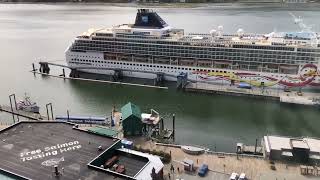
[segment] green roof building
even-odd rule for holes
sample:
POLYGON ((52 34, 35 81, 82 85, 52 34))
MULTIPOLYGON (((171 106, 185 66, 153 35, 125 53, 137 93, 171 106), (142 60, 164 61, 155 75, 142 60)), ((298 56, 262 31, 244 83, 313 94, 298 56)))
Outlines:
POLYGON ((141 113, 140 108, 132 103, 129 102, 121 108, 122 118, 122 124, 123 128, 124 136, 132 136, 141 135, 142 133, 142 129, 143 125, 141 119, 141 113))

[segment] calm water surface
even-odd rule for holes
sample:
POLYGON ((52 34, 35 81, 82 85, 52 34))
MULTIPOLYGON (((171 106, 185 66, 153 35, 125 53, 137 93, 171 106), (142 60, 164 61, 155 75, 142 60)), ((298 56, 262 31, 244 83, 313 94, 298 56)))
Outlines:
MULTIPOLYGON (((35 76, 29 72, 32 63, 40 59, 54 61, 63 63, 65 49, 74 37, 91 27, 104 27, 124 23, 133 22, 135 18, 136 7, 125 6, 125 7, 107 5, 39 4, 0 4, 0 104, 8 104, 8 94, 15 93, 20 97, 27 91, 42 108, 49 102, 53 102, 55 114, 65 114, 68 108, 72 114, 79 114, 88 115, 92 114, 103 115, 108 114, 113 105, 119 108, 128 101, 134 102, 147 112, 152 107, 168 118, 174 112, 177 117, 177 139, 178 143, 199 144, 213 148, 215 146, 217 151, 234 151, 236 142, 241 141, 247 143, 254 144, 256 138, 260 138, 266 134, 275 134, 297 136, 320 136, 320 110, 310 108, 283 106, 275 102, 232 97, 191 94, 180 93, 173 90, 163 90, 133 87, 118 86, 87 82, 73 82, 47 77, 35 76)), ((177 28, 184 28, 186 32, 208 32, 219 25, 223 25, 226 32, 236 32, 240 27, 247 32, 269 33, 274 30, 279 31, 292 31, 299 29, 293 22, 289 12, 304 17, 306 23, 312 25, 315 31, 320 31, 320 25, 317 21, 320 17, 320 8, 316 7, 309 8, 283 7, 269 7, 238 5, 222 5, 192 8, 155 8, 167 23, 177 28)), ((12 116, 0 113, 1 123, 8 123, 12 121, 12 116)), ((45 108, 41 109, 45 114, 45 108)))

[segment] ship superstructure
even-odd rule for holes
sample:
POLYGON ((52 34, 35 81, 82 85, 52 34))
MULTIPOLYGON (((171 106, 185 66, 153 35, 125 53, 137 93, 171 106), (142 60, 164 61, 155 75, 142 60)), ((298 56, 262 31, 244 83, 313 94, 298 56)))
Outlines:
MULTIPOLYGON (((206 34, 194 33, 185 35, 183 29, 175 29, 168 25, 156 12, 146 9, 139 9, 137 13, 135 23, 118 25, 109 28, 91 29, 76 38, 66 52, 66 59, 69 66, 78 70, 86 72, 113 75, 115 70, 122 71, 124 76, 129 76, 143 78, 155 78, 157 73, 162 73, 167 80, 175 81, 180 73, 186 73, 189 80, 213 83, 227 82, 231 83, 246 82, 254 86, 287 87, 311 87, 320 86, 319 77, 320 54, 319 35, 309 29, 298 32, 274 32, 267 34, 259 34, 245 33, 241 28, 235 34, 227 34, 222 31, 224 27, 220 26, 206 34)), ((302 23, 299 18, 298 25, 302 23)))

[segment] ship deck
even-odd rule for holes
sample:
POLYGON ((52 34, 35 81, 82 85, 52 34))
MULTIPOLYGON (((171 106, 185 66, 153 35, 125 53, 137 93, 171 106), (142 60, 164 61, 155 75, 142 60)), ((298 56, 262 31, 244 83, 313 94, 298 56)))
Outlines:
POLYGON ((1 159, 0 168, 6 172, 10 172, 17 175, 36 180, 51 179, 69 180, 80 179, 100 180, 105 179, 114 179, 112 175, 97 171, 88 168, 87 164, 101 153, 98 149, 99 145, 104 150, 112 146, 116 142, 111 138, 98 135, 81 130, 72 128, 74 124, 58 122, 50 122, 21 122, 0 131, 0 153, 1 159), (53 165, 57 163, 57 161, 60 174, 59 177, 55 176, 53 165))

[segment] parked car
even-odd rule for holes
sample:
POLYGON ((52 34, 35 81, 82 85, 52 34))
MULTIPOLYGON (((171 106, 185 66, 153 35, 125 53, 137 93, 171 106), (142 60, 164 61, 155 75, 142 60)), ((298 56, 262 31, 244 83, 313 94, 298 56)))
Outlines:
POLYGON ((230 180, 238 180, 239 176, 238 174, 233 172, 230 177, 230 180))
POLYGON ((208 170, 208 165, 206 164, 202 164, 199 169, 198 171, 198 175, 202 177, 203 177, 207 174, 208 170))
POLYGON ((292 91, 288 88, 284 88, 284 92, 290 92, 292 91))
POLYGON ((241 173, 239 177, 239 180, 247 180, 245 173, 241 173))

